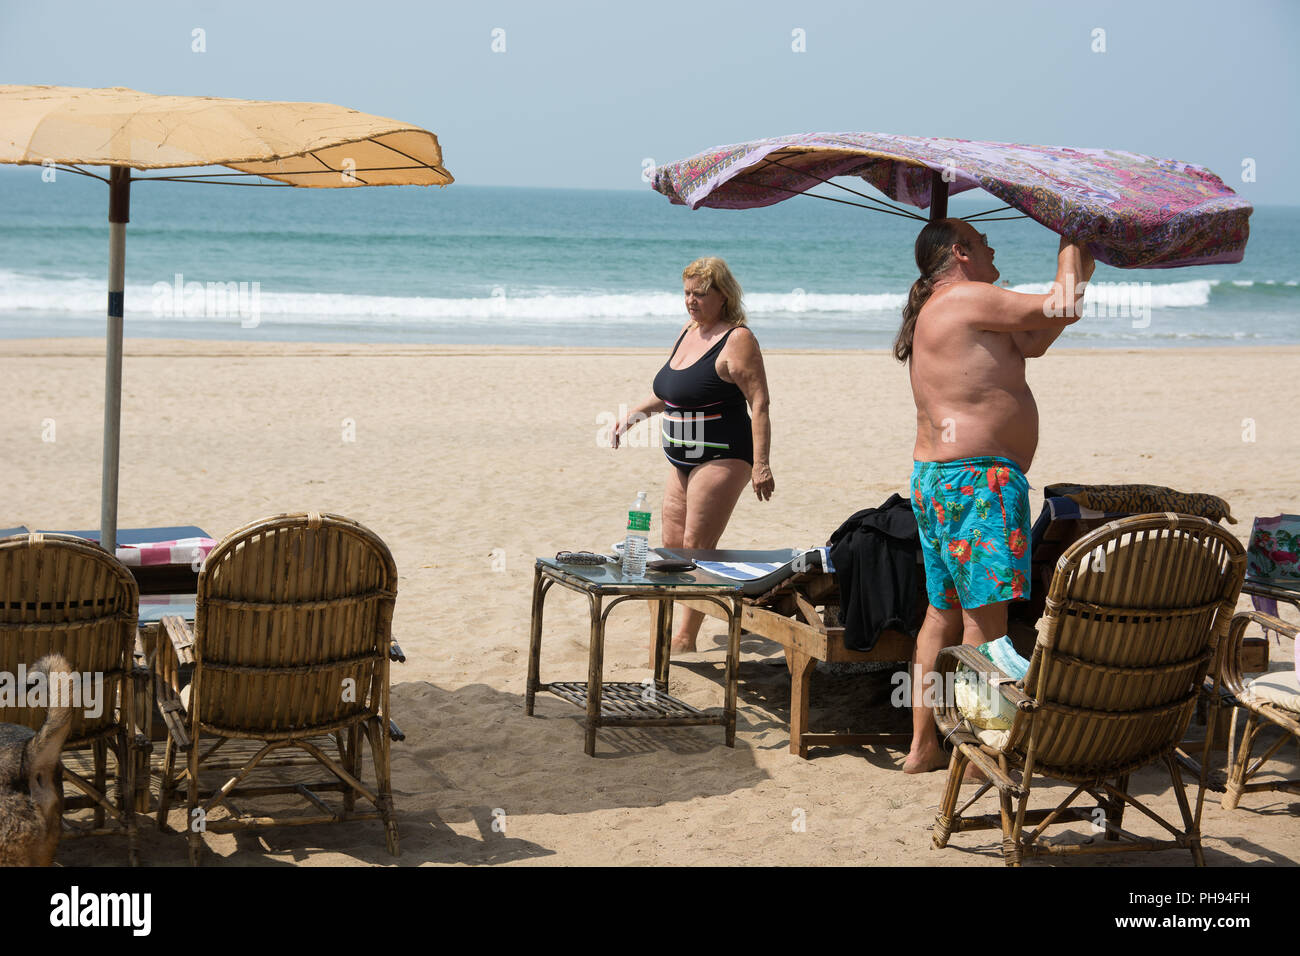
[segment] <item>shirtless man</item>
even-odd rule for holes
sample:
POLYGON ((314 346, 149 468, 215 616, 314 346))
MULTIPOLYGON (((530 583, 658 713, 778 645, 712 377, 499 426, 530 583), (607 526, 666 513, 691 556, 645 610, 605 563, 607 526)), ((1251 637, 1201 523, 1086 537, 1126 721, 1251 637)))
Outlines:
POLYGON ((960 643, 978 645, 1006 634, 1008 601, 1029 597, 1029 528, 1027 472, 1038 443, 1038 411, 1025 377, 1025 358, 1042 356, 1066 326, 1078 320, 1085 286, 1095 266, 1084 247, 1061 239, 1054 290, 1046 295, 1021 294, 995 285, 999 277, 987 239, 966 221, 946 219, 927 224, 916 241, 916 262, 922 274, 912 288, 895 345, 896 358, 907 362, 918 417, 911 491, 924 555, 929 606, 915 646, 912 687, 913 740, 903 771, 917 774, 947 765, 925 697, 940 649, 960 643))

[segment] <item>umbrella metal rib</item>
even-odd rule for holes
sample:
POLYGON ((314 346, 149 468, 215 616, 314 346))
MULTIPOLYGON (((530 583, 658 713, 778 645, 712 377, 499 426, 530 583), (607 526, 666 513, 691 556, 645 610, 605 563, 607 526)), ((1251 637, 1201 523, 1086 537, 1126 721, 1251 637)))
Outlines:
POLYGON ((923 221, 927 221, 924 217, 908 212, 895 212, 889 209, 873 207, 865 204, 823 195, 791 189, 770 184, 756 182, 749 184, 757 187, 771 189, 787 193, 791 195, 800 195, 852 206, 882 213, 923 221))
MULTIPOLYGON (((228 173, 196 174, 173 176, 134 176, 132 181, 158 181, 187 182, 207 184, 280 186, 293 187, 292 183, 240 183, 222 181, 235 177, 266 178, 266 174, 233 171, 228 173)), ((348 172, 354 176, 359 172, 378 172, 423 169, 446 172, 440 167, 421 164, 414 166, 362 167, 348 172)), ((286 175, 300 176, 340 174, 342 170, 327 168, 320 170, 306 170, 294 171, 286 175)))
POLYGON ((57 170, 76 174, 99 180, 106 183, 110 182, 108 178, 85 170, 78 167, 56 164, 53 168, 57 170))
MULTIPOLYGON (((764 160, 765 164, 776 165, 795 173, 835 187, 872 202, 883 208, 876 207, 806 192, 797 191, 755 182, 750 184, 816 198, 838 202, 878 212, 889 212, 893 214, 923 221, 929 221, 925 218, 900 207, 891 205, 836 182, 821 177, 807 171, 788 166, 769 157, 764 160)), ((987 218, 990 214, 1013 209, 1009 204, 959 218, 966 222, 1007 221, 1030 218, 1023 214, 1014 216, 987 218)))
POLYGON ((245 187, 295 188, 293 184, 277 182, 233 182, 216 179, 177 177, 133 177, 132 182, 154 181, 183 182, 202 185, 227 185, 245 187))
MULTIPOLYGON (((765 165, 775 165, 795 173, 815 180, 850 193, 861 198, 877 204, 883 208, 875 211, 888 211, 892 210, 895 214, 923 220, 925 218, 901 207, 892 205, 829 179, 823 178, 807 171, 795 168, 767 157, 764 161, 765 165)), ((806 193, 806 195, 812 195, 816 198, 829 198, 806 193)), ((874 207, 862 207, 865 208, 874 209, 874 207)))
POLYGON ((975 213, 962 218, 968 221, 978 218, 1013 209, 1011 205, 1003 205, 1003 206, 975 213))

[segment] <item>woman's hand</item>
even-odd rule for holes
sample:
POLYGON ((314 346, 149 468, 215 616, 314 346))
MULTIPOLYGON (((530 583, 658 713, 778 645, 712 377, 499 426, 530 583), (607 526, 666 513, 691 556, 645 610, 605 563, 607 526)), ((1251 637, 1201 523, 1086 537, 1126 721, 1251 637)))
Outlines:
MULTIPOLYGON (((654 414, 662 412, 666 407, 664 401, 652 395, 627 413, 625 417, 614 425, 611 431, 611 446, 615 449, 619 448, 625 434, 632 428, 649 418, 654 414)), ((625 406, 620 406, 620 411, 624 410, 625 406)))
POLYGON ((759 462, 754 464, 752 471, 752 487, 760 501, 769 500, 774 490, 775 484, 770 468, 766 463, 759 462))

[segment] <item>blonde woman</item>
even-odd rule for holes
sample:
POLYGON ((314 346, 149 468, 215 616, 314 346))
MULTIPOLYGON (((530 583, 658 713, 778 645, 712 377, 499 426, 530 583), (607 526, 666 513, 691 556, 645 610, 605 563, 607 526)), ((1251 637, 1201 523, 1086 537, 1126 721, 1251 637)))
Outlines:
MULTIPOLYGON (((770 432, 768 387, 758 341, 746 325, 741 287, 721 258, 709 257, 694 260, 682 273, 685 307, 691 319, 680 332, 668 359, 653 381, 654 396, 640 403, 613 431, 613 446, 617 448, 630 423, 656 413, 662 413, 663 452, 673 466, 665 487, 662 515, 662 540, 665 548, 715 549, 744 487, 749 484, 760 501, 769 500, 775 486, 769 463, 770 432)), ((687 609, 672 640, 673 653, 694 651, 703 614, 687 609)))

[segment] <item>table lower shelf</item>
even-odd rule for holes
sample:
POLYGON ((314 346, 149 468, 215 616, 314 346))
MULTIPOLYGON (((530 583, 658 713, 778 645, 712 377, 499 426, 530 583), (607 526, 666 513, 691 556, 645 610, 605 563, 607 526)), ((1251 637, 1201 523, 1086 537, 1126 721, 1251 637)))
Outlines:
MULTIPOLYGON (((681 725, 722 725, 726 723, 725 714, 709 715, 661 690, 650 692, 647 684, 624 682, 602 682, 600 724, 606 726, 681 725)), ((588 682, 557 682, 542 686, 539 690, 547 690, 585 710, 588 703, 588 682)))

